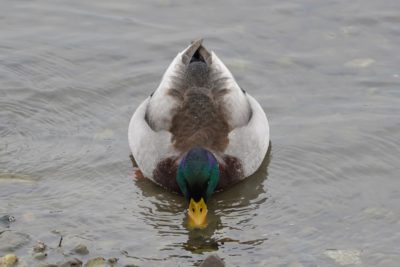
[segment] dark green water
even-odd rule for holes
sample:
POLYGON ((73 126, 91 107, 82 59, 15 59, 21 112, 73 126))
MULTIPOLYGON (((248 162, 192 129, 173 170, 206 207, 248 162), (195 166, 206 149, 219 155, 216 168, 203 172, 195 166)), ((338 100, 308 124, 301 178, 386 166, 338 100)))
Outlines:
MULTIPOLYGON (((15 1, 3 0, 0 9, 0 216, 13 215, 16 222, 0 222, 0 230, 24 235, 15 252, 30 267, 40 262, 32 259, 31 250, 36 240, 44 240, 51 248, 46 262, 60 262, 70 258, 70 250, 78 243, 87 244, 91 254, 79 258, 83 260, 97 256, 118 257, 120 266, 131 264, 142 266, 190 266, 198 264, 210 252, 216 252, 230 266, 366 266, 397 267, 400 261, 400 55, 400 3, 396 1, 209 1, 121 1, 15 1), (202 231, 190 231, 185 227, 184 203, 180 197, 170 194, 145 180, 135 181, 129 157, 127 130, 130 117, 140 102, 156 88, 165 69, 176 54, 197 37, 205 37, 204 45, 217 53, 231 70, 242 87, 260 101, 270 121, 272 148, 269 161, 258 174, 230 190, 216 195, 210 204, 211 220, 209 227, 202 231), (61 234, 64 238, 62 249, 56 249, 61 234)), ((0 236, 0 256, 8 252, 8 241, 0 236)))

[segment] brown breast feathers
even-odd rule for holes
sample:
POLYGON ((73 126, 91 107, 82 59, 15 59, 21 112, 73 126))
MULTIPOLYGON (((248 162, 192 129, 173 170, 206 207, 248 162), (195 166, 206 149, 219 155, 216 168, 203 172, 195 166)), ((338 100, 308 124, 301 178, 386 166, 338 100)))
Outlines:
POLYGON ((193 147, 203 147, 215 151, 223 152, 228 144, 228 139, 229 127, 222 109, 215 101, 211 90, 204 88, 193 88, 185 91, 185 93, 182 98, 182 103, 176 112, 172 120, 172 126, 170 131, 173 135, 173 144, 175 148, 184 153, 193 147))

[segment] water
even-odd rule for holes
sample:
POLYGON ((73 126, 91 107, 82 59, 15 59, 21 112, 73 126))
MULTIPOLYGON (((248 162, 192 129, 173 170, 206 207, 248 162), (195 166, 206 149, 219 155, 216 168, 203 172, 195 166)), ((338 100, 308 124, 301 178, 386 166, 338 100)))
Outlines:
MULTIPOLYGON (((354 255, 353 266, 397 266, 400 259, 400 159, 400 77, 398 47, 400 40, 400 5, 398 1, 253 1, 218 1, 209 5, 199 1, 13 1, 3 0, 0 6, 0 216, 13 215, 15 222, 0 221, 0 231, 9 230, 24 236, 15 252, 31 267, 38 263, 30 254, 36 240, 43 240, 50 248, 47 262, 60 262, 71 257, 70 250, 78 243, 87 244, 91 254, 79 258, 84 261, 94 256, 119 257, 119 265, 130 264, 141 266, 196 266, 209 252, 216 252, 230 266, 339 266, 347 263, 332 255, 331 251, 354 255), (135 180, 129 157, 127 130, 129 119, 140 102, 156 88, 163 72, 177 53, 197 37, 205 37, 204 45, 217 53, 233 72, 241 86, 258 99, 270 119, 272 149, 261 170, 253 177, 225 192, 215 195, 212 201, 209 227, 202 231, 189 231, 186 226, 182 199, 159 188, 146 180, 135 180), (61 235, 63 239, 62 249, 56 249, 61 235)), ((0 254, 5 254, 8 249, 2 240, 0 254)))

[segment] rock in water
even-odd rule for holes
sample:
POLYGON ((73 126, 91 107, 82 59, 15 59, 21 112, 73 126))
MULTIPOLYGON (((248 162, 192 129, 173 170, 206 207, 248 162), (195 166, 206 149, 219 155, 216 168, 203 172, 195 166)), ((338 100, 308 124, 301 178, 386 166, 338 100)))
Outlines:
POLYGON ((11 215, 2 215, 4 216, 0 216, 0 224, 2 224, 6 227, 9 228, 11 223, 15 221, 15 217, 11 215))
POLYGON ((76 253, 81 255, 85 255, 89 253, 89 252, 86 246, 82 244, 80 244, 76 246, 73 251, 76 253))
POLYGON ((117 263, 119 259, 117 258, 111 258, 107 260, 107 261, 111 267, 117 264, 117 263))
POLYGON ((346 68, 347 67, 360 68, 364 68, 368 67, 376 61, 370 58, 357 58, 345 63, 346 68))
POLYGON ((222 260, 222 259, 217 256, 219 255, 214 254, 210 254, 212 255, 207 256, 207 258, 203 261, 199 267, 224 267, 225 265, 225 264, 222 260))
POLYGON ((96 258, 95 258, 88 260, 88 262, 83 266, 88 267, 101 267, 105 266, 106 260, 102 257, 98 257, 96 258))
POLYGON ((349 265, 359 265, 362 263, 360 258, 361 252, 357 250, 335 250, 331 249, 324 252, 324 254, 328 257, 332 259, 337 263, 342 266, 349 265))
POLYGON ((41 252, 37 252, 39 253, 35 253, 33 256, 34 259, 38 260, 42 260, 46 258, 47 257, 47 253, 41 252))
POLYGON ((14 266, 14 265, 18 260, 17 256, 14 254, 8 254, 0 258, 0 267, 10 267, 14 266))
POLYGON ((75 258, 73 259, 68 261, 60 265, 60 267, 80 267, 82 266, 82 262, 79 259, 75 258))
POLYGON ((45 251, 47 246, 46 245, 45 243, 41 241, 37 241, 37 242, 33 248, 33 251, 37 253, 42 252, 44 252, 45 251))

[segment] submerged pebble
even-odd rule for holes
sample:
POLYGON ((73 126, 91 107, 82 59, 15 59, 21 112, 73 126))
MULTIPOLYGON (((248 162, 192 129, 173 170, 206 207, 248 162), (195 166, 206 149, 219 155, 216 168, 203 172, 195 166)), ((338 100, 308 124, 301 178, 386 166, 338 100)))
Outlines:
POLYGON ((94 138, 97 140, 109 140, 113 138, 114 136, 114 131, 111 129, 104 129, 103 131, 96 133, 94 138))
POLYGON ((225 265, 225 264, 219 256, 215 254, 212 254, 208 256, 207 257, 201 264, 200 267, 224 267, 225 265))
POLYGON ((105 258, 101 257, 95 257, 97 258, 89 259, 87 262, 84 266, 87 267, 100 267, 104 266, 106 262, 105 258))
POLYGON ((89 253, 89 251, 86 246, 82 244, 78 244, 73 250, 74 252, 78 254, 85 255, 89 253))
POLYGON ((117 258, 110 258, 106 261, 111 265, 109 266, 114 266, 116 263, 117 265, 117 263, 119 259, 117 258))
POLYGON ((46 245, 45 243, 41 241, 37 241, 37 242, 33 248, 33 251, 36 252, 43 252, 45 251, 47 246, 46 245))
POLYGON ((38 260, 42 260, 47 257, 47 253, 41 252, 37 252, 39 253, 35 253, 33 256, 34 259, 38 260))
POLYGON ((354 59, 345 63, 346 68, 347 67, 360 68, 364 68, 368 67, 376 61, 371 58, 356 58, 358 59, 354 59))
POLYGON ((14 254, 8 254, 0 258, 0 267, 11 267, 15 265, 15 264, 18 260, 17 256, 14 254))
POLYGON ((10 224, 11 223, 15 221, 16 220, 14 216, 10 215, 2 215, 4 216, 0 216, 0 223, 3 224, 8 227, 10 224))
POLYGON ((326 256, 332 259, 337 263, 342 266, 349 265, 355 265, 360 264, 362 263, 360 258, 361 252, 358 250, 337 250, 331 249, 333 250, 326 250, 324 253, 326 256))
POLYGON ((72 259, 66 262, 61 264, 60 267, 78 267, 82 266, 82 262, 79 259, 75 258, 73 259, 72 259))
POLYGON ((56 264, 51 264, 43 263, 35 266, 36 267, 58 267, 58 265, 56 264))

